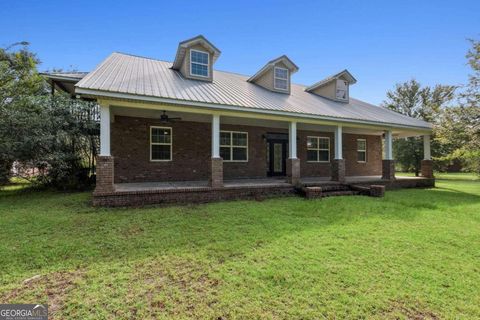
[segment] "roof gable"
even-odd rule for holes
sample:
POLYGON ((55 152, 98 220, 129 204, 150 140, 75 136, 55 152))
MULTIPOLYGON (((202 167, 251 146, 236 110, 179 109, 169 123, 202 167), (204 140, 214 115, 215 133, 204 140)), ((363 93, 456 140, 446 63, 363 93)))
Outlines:
POLYGON ((179 43, 176 55, 173 64, 172 68, 178 70, 180 69, 186 54, 188 48, 196 46, 200 46, 206 49, 212 55, 213 59, 213 64, 222 52, 216 47, 202 35, 197 36, 186 40, 179 43))
POLYGON ((289 58, 285 55, 283 55, 279 57, 270 61, 256 73, 247 80, 249 82, 254 82, 264 74, 268 71, 273 68, 278 64, 282 64, 286 67, 287 67, 291 75, 299 70, 298 66, 289 58))
POLYGON ((328 84, 333 81, 339 79, 345 80, 346 81, 350 84, 355 84, 357 81, 350 72, 346 69, 344 69, 344 70, 336 74, 330 76, 306 88, 305 91, 310 92, 312 92, 321 87, 328 84))

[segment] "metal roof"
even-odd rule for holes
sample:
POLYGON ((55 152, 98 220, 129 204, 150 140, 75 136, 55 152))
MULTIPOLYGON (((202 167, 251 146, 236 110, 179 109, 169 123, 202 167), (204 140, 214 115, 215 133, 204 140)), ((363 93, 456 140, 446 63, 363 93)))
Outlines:
POLYGON ((96 97, 112 93, 119 93, 131 95, 140 100, 150 98, 164 98, 186 102, 205 103, 213 105, 240 107, 248 112, 249 109, 262 112, 277 111, 287 113, 292 115, 299 114, 335 120, 374 123, 431 129, 431 124, 421 120, 408 117, 400 114, 350 97, 349 103, 341 103, 330 100, 305 91, 306 86, 295 84, 291 84, 291 94, 287 95, 270 91, 247 81, 249 77, 229 72, 213 71, 213 82, 185 79, 180 72, 171 69, 173 63, 153 59, 118 53, 113 53, 96 68, 76 84, 77 92, 95 92, 96 97))

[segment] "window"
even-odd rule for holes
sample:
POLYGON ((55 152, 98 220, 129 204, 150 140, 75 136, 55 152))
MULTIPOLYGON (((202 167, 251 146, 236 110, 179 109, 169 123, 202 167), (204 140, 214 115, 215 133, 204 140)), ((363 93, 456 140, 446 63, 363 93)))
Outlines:
POLYGON ((343 80, 337 80, 336 89, 336 98, 340 100, 348 100, 348 82, 343 80))
POLYGON ((307 161, 312 162, 330 162, 330 139, 327 137, 321 137, 307 136, 307 161))
POLYGON ((274 87, 275 89, 284 90, 288 90, 288 69, 276 67, 274 69, 274 87))
POLYGON ((360 162, 366 162, 367 160, 367 150, 366 139, 357 139, 357 161, 360 162))
POLYGON ((204 77, 208 77, 209 75, 209 53, 195 50, 191 50, 190 53, 190 67, 191 67, 190 71, 191 75, 204 77))
POLYGON ((172 161, 172 128, 162 127, 150 127, 150 161, 172 161))
POLYGON ((220 155, 224 161, 248 161, 248 135, 246 132, 224 131, 220 131, 220 155))

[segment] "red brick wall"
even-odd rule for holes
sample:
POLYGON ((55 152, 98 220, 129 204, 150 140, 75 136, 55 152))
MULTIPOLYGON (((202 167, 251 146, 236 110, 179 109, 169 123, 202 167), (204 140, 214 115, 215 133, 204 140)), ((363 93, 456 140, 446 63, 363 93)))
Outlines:
POLYGON ((357 176, 380 175, 382 174, 382 149, 381 136, 343 134, 343 156, 345 160, 346 176, 357 176), (356 139, 367 139, 367 163, 361 163, 357 162, 357 143, 356 139))
POLYGON ((208 180, 211 164, 211 146, 210 142, 211 132, 210 125, 206 123, 188 122, 177 122, 166 124, 161 123, 157 120, 151 119, 116 116, 114 121, 111 125, 111 148, 112 154, 115 158, 115 182, 170 181, 181 180, 208 180), (172 161, 162 162, 150 162, 150 136, 149 129, 151 125, 172 127, 172 161))
MULTIPOLYGON (((210 123, 188 122, 184 121, 165 124, 153 119, 116 116, 115 121, 112 125, 111 142, 112 154, 115 158, 115 182, 170 181, 201 180, 208 180, 211 164, 211 127, 210 123), (173 132, 172 162, 150 162, 149 129, 152 125, 171 127, 173 132)), ((267 172, 266 161, 266 142, 263 137, 267 132, 287 133, 287 130, 239 125, 221 125, 222 130, 248 131, 248 162, 223 162, 224 178, 265 177, 267 172)), ((343 134, 344 148, 343 154, 346 161, 346 175, 381 175, 381 141, 379 136, 371 136, 343 134), (367 138, 367 164, 361 164, 356 162, 356 138, 367 138)), ((306 161, 306 140, 309 135, 330 137, 330 159, 334 157, 334 147, 333 134, 308 131, 298 131, 298 156, 301 160, 300 165, 301 176, 330 176, 330 163, 310 163, 306 161)))

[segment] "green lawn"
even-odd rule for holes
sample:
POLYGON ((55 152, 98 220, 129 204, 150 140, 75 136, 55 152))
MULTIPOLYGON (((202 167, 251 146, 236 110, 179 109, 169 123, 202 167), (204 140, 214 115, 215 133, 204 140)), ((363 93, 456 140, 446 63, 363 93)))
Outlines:
POLYGON ((12 186, 0 191, 0 303, 48 303, 53 319, 208 318, 214 319, 253 318, 280 319, 357 318, 397 319, 480 318, 480 183, 467 174, 453 179, 437 181, 437 189, 389 191, 384 198, 354 197, 337 197, 310 201, 299 198, 286 198, 263 201, 241 201, 182 207, 130 209, 96 209, 89 205, 90 193, 25 192, 12 186), (23 283, 35 275, 41 276, 23 283))

